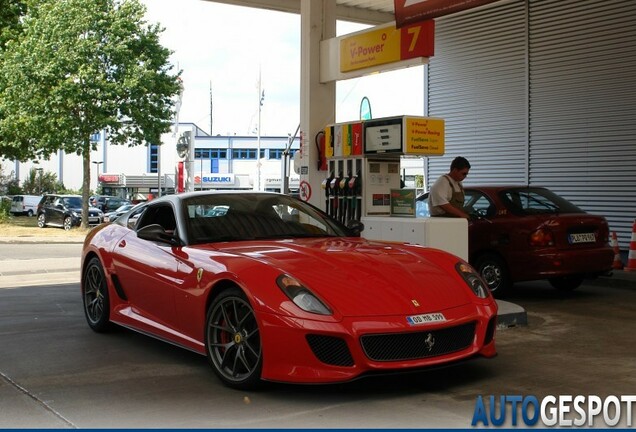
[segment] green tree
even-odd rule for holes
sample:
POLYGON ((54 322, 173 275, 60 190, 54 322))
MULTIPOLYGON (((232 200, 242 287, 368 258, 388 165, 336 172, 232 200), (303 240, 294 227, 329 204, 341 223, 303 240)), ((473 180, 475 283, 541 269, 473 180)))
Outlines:
POLYGON ((46 157, 60 149, 83 156, 83 228, 88 226, 87 217, 90 177, 90 152, 96 148, 89 135, 105 129, 111 144, 140 145, 160 142, 161 134, 169 130, 173 113, 174 97, 180 89, 178 73, 173 73, 168 60, 171 52, 160 44, 159 37, 163 29, 144 20, 145 8, 138 0, 40 0, 31 4, 23 20, 21 37, 7 42, 6 49, 0 56, 0 155, 19 160, 46 157))
POLYGON ((15 195, 22 194, 22 190, 19 185, 19 182, 17 178, 15 178, 15 174, 13 171, 8 174, 4 174, 3 167, 0 163, 0 195, 15 195))
POLYGON ((20 0, 0 0, 0 51, 2 51, 8 41, 17 38, 20 32, 20 18, 26 13, 27 7, 25 2, 20 0))
POLYGON ((40 195, 46 193, 58 193, 64 190, 64 185, 58 181, 56 173, 50 172, 46 172, 42 169, 31 168, 27 177, 22 183, 22 189, 25 194, 40 195))

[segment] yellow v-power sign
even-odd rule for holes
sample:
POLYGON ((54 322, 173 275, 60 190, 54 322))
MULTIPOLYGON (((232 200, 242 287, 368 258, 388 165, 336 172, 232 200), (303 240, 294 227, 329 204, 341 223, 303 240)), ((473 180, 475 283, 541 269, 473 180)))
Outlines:
POLYGON ((372 29, 356 33, 350 36, 345 36, 340 39, 340 72, 350 72, 419 57, 431 57, 434 53, 434 21, 429 20, 397 29, 393 26, 372 29))

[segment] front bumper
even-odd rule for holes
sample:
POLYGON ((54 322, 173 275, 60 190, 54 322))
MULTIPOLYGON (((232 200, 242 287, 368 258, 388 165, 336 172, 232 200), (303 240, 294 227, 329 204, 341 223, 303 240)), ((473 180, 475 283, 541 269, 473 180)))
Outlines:
POLYGON ((404 316, 366 317, 345 318, 341 322, 329 323, 299 319, 267 313, 261 315, 261 330, 264 362, 262 376, 263 380, 303 383, 322 383, 350 381, 367 374, 380 373, 405 372, 436 366, 442 366, 479 356, 494 357, 496 353, 494 336, 497 309, 496 302, 483 305, 466 305, 443 311, 447 322, 418 326, 409 326, 404 316), (428 338, 437 339, 439 344, 445 344, 442 334, 449 329, 470 326, 474 322, 474 330, 465 344, 441 350, 439 356, 426 346, 419 346, 428 338), (363 343, 362 338, 385 338, 388 344, 382 348, 384 353, 391 351, 410 353, 397 360, 386 358, 378 359, 378 353, 372 354, 367 343, 363 343), (422 338, 414 334, 423 332, 422 338))

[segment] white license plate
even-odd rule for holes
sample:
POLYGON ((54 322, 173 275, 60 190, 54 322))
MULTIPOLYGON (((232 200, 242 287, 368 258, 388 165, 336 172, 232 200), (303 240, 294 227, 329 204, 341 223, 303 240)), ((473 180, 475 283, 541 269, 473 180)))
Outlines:
POLYGON ((99 218, 90 218, 89 216, 89 222, 99 222, 99 218))
POLYGON ((442 322, 446 321, 445 316, 441 313, 432 313, 428 314, 425 314, 410 316, 407 317, 407 323, 412 326, 427 324, 432 323, 442 322))
POLYGON ((574 244, 575 243, 591 243, 596 242, 596 238, 594 233, 578 233, 576 234, 571 234, 569 235, 570 241, 570 243, 574 244))

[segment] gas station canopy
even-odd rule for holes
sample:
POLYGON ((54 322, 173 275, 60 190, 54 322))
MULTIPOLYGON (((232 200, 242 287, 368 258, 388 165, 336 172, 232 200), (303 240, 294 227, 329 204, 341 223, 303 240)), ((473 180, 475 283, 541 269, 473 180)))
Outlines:
MULTIPOLYGON (((345 21, 356 22, 374 25, 379 24, 383 24, 394 20, 394 0, 336 0, 336 9, 335 11, 336 19, 345 21)), ((301 5, 299 0, 208 0, 214 2, 279 11, 293 13, 300 13, 301 5)))

